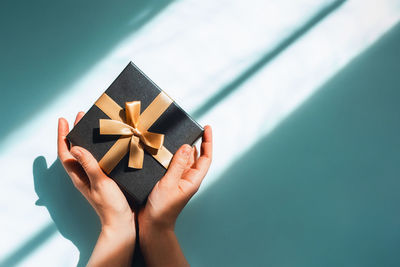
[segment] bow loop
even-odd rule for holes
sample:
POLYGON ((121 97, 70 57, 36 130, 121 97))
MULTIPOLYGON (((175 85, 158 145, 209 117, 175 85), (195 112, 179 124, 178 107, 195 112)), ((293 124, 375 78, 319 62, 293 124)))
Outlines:
POLYGON ((140 101, 134 101, 130 102, 126 102, 125 104, 125 108, 126 120, 127 124, 133 126, 134 128, 138 128, 138 124, 140 115, 140 111, 141 107, 140 101))
POLYGON ((144 151, 142 146, 140 142, 140 139, 136 136, 132 135, 130 143, 129 155, 129 159, 128 166, 132 168, 136 168, 138 169, 142 168, 143 164, 144 155, 144 151))
POLYGON ((133 101, 131 102, 126 102, 125 109, 125 113, 126 117, 125 122, 109 119, 100 119, 100 134, 107 135, 114 135, 131 136, 129 147, 129 167, 136 168, 142 168, 144 155, 143 146, 144 145, 152 148, 158 150, 162 148, 164 140, 164 134, 153 133, 143 129, 140 129, 140 101, 133 101))
POLYGON ((134 128, 120 121, 107 119, 100 119, 100 123, 99 126, 100 130, 100 134, 105 135, 116 135, 131 136, 134 132, 134 128))
POLYGON ((144 143, 148 146, 155 149, 159 149, 162 147, 164 140, 164 136, 163 134, 153 133, 147 131, 142 134, 142 138, 143 142, 144 143))

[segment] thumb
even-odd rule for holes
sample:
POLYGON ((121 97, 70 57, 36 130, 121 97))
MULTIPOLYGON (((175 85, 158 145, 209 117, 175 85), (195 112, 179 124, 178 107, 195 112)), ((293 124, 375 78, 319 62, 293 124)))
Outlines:
POLYGON ((104 175, 104 174, 99 165, 97 161, 90 152, 83 148, 78 146, 73 146, 70 151, 73 156, 75 157, 82 167, 88 176, 91 182, 92 182, 97 179, 104 175))
POLYGON ((179 180, 186 169, 188 161, 189 161, 192 150, 191 146, 190 146, 186 144, 181 146, 175 154, 164 177, 169 180, 179 180))

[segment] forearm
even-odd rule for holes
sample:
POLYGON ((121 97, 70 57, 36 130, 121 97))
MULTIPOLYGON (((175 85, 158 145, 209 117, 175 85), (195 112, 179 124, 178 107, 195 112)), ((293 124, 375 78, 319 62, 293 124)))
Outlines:
POLYGON ((136 236, 134 229, 128 228, 119 229, 115 229, 110 227, 103 227, 91 256, 87 265, 95 267, 100 266, 130 266, 134 249, 135 244, 136 236))
POLYGON ((172 229, 159 229, 152 227, 143 227, 147 229, 140 230, 140 235, 139 233, 141 250, 144 256, 147 266, 172 266, 177 267, 190 266, 185 257, 182 251, 176 236, 172 229))

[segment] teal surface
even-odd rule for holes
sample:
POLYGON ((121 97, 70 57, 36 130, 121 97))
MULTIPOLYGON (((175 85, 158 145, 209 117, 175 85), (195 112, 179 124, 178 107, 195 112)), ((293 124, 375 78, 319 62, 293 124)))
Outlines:
MULTIPOLYGON (((185 253, 193 266, 328 266, 400 266, 400 131, 400 23, 370 48, 361 54, 319 89, 272 132, 261 138, 243 154, 211 185, 190 203, 178 220, 177 233, 185 253)), ((5 115, 11 109, 14 116, 3 116, 0 131, 0 144, 18 128, 51 103, 128 35, 136 32, 174 1, 115 1, 101 4, 97 1, 59 3, 45 0, 38 2, 13 2, 9 1, 0 11, 1 33, 0 88, 2 95, 0 110, 5 115), (21 101, 16 109, 15 99, 21 101)), ((73 186, 58 160, 49 162, 38 153, 32 159, 33 188, 29 188, 39 199, 34 205, 46 207, 51 219, 17 248, 0 260, 0 266, 14 266, 22 263, 59 233, 79 250, 79 266, 85 266, 96 241, 100 228, 99 220, 90 206, 73 186)), ((218 105, 258 72, 269 64, 317 24, 328 17, 347 1, 334 1, 287 37, 224 87, 193 112, 198 119, 218 105)))
POLYGON ((358 57, 327 83, 270 134, 261 140, 230 167, 215 184, 194 200, 181 216, 177 229, 186 254, 194 266, 356 266, 400 266, 400 137, 400 25, 397 25, 372 47, 358 57))
POLYGON ((43 0, 39 1, 3 1, 0 10, 1 57, 0 66, 0 88, 2 93, 2 101, 0 107, 0 112, 4 114, 14 107, 15 99, 19 99, 22 108, 13 110, 13 118, 3 117, 4 126, 0 128, 0 139, 5 137, 28 118, 40 111, 39 107, 47 104, 76 80, 85 75, 86 71, 111 50, 128 34, 134 33, 166 7, 172 0, 98 1, 94 0, 84 1, 56 1, 43 0))

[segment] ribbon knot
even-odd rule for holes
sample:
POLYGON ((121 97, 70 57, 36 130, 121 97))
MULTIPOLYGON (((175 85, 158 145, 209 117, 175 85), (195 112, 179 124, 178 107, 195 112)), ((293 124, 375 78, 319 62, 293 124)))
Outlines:
POLYGON ((123 121, 110 119, 100 119, 100 134, 105 135, 120 135, 123 137, 130 138, 129 147, 129 160, 128 167, 141 169, 143 165, 144 153, 144 147, 155 149, 156 155, 163 146, 164 138, 163 134, 154 133, 147 130, 149 126, 143 118, 141 119, 140 113, 141 107, 140 101, 125 102, 125 117, 121 116, 123 121))

